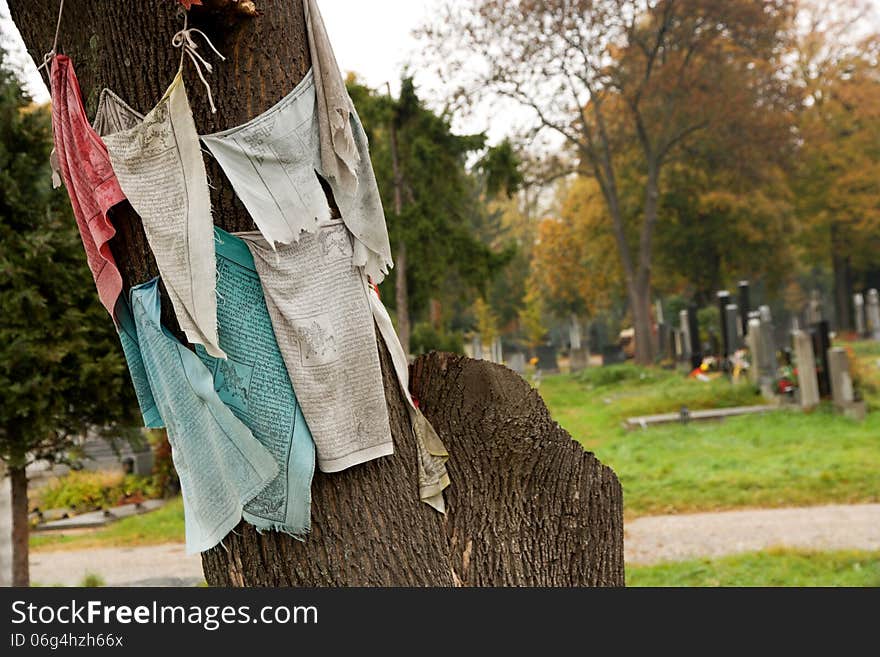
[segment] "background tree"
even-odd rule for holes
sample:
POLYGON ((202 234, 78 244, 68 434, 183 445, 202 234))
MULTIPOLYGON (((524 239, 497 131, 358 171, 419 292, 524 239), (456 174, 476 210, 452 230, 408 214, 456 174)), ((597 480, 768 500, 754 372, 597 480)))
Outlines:
POLYGON ((828 267, 832 274, 835 315, 839 329, 848 330, 853 328, 851 302, 855 283, 864 282, 864 273, 876 264, 876 254, 880 245, 880 141, 880 39, 876 32, 867 36, 860 35, 860 22, 871 6, 867 3, 853 0, 833 3, 813 0, 799 5, 800 33, 795 54, 795 76, 804 89, 805 103, 799 115, 798 128, 801 146, 793 179, 798 217, 801 221, 800 241, 810 261, 828 267))
POLYGON ((0 48, 0 458, 5 462, 11 479, 13 511, 13 565, 15 586, 28 586, 28 530, 27 465, 35 461, 70 462, 79 439, 92 431, 114 436, 135 425, 136 402, 112 321, 97 300, 94 283, 82 253, 82 245, 64 190, 52 190, 48 159, 52 144, 49 107, 34 105, 5 63, 5 54, 0 48))
POLYGON ((659 215, 663 168, 697 132, 722 128, 740 112, 784 93, 786 84, 774 73, 783 54, 791 3, 787 0, 732 0, 721 3, 710 0, 549 0, 542 2, 495 0, 448 1, 424 32, 442 72, 462 86, 462 95, 471 105, 489 95, 508 99, 533 111, 538 128, 557 132, 573 151, 583 174, 596 178, 602 193, 617 246, 637 336, 636 360, 646 364, 652 359, 650 302, 653 242, 659 215), (628 208, 620 187, 621 167, 629 165, 627 149, 637 143, 642 202, 636 217, 628 208), (635 232, 627 227, 635 221, 635 232))
POLYGON ((606 206, 595 179, 578 177, 559 189, 560 203, 559 217, 545 218, 538 226, 538 236, 532 254, 530 283, 543 294, 548 310, 558 319, 568 320, 570 316, 591 317, 607 311, 619 296, 623 287, 619 261, 615 256, 614 238, 608 226, 606 206))
POLYGON ((509 144, 487 149, 485 135, 455 135, 451 129, 449 117, 430 111, 418 96, 411 77, 403 77, 399 99, 376 92, 350 78, 348 88, 367 129, 374 166, 383 200, 392 243, 397 245, 396 273, 382 284, 383 298, 396 315, 403 342, 407 342, 410 320, 426 322, 432 299, 445 308, 469 307, 477 294, 482 294, 513 256, 509 245, 481 240, 477 228, 490 220, 487 196, 515 189, 517 182, 517 161, 509 144), (473 171, 467 167, 468 157, 481 156, 473 171))

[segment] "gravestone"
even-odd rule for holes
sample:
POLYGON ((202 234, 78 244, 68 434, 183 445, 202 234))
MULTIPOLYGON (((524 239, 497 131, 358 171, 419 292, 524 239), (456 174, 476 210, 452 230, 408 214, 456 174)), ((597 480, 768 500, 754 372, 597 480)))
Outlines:
POLYGON ((764 305, 759 308, 759 352, 758 356, 759 370, 759 381, 763 395, 768 398, 774 396, 773 383, 775 382, 778 368, 777 354, 772 316, 769 306, 764 305))
POLYGON ((581 325, 577 315, 572 315, 570 319, 569 330, 569 334, 570 350, 578 350, 582 348, 582 338, 581 325))
POLYGON ((658 358, 661 360, 667 360, 673 357, 670 351, 670 327, 664 322, 658 324, 658 358))
POLYGON ((820 397, 825 398, 830 397, 831 393, 831 385, 827 359, 827 353, 831 346, 830 341, 829 326, 828 322, 823 320, 811 328, 810 331, 813 341, 813 348, 816 360, 820 397))
POLYGON ((471 343, 471 352, 470 357, 474 359, 479 360, 483 358, 483 347, 481 334, 477 333, 472 336, 471 343))
POLYGON ((515 352, 509 355, 507 366, 513 371, 521 375, 525 373, 526 367, 526 356, 521 352, 515 352))
POLYGON ((724 322, 726 326, 726 334, 728 342, 727 351, 728 358, 737 352, 742 347, 742 338, 740 332, 740 320, 738 306, 735 304, 726 304, 724 316, 724 322))
POLYGON ((590 353, 588 349, 582 348, 570 349, 569 366, 570 373, 576 373, 588 368, 589 364, 589 357, 590 353))
POLYGON ((502 341, 500 337, 496 337, 491 343, 490 352, 490 361, 499 364, 503 364, 503 350, 502 341))
POLYGON ((865 301, 864 296, 860 293, 856 293, 853 298, 856 330, 858 337, 863 338, 867 336, 867 332, 865 310, 865 301))
POLYGON ((738 283, 740 317, 741 323, 741 333, 744 339, 748 333, 749 327, 749 313, 751 312, 750 301, 750 285, 748 280, 743 280, 738 283))
POLYGON ((759 360, 761 351, 760 338, 760 329, 761 323, 757 312, 752 312, 748 322, 748 330, 746 340, 750 358, 749 375, 749 379, 752 384, 756 386, 760 384, 760 365, 759 360))
POLYGON ((855 399, 849 361, 847 353, 845 349, 840 347, 834 347, 828 350, 827 357, 828 367, 831 384, 832 397, 836 406, 843 408, 852 403, 855 399))
POLYGON ((815 358, 813 350, 813 343, 809 334, 801 330, 793 331, 792 338, 795 355, 800 396, 800 406, 805 409, 811 409, 818 405, 820 400, 815 358))
POLYGON ((721 352, 722 358, 726 360, 735 350, 731 348, 731 341, 730 328, 727 321, 727 307, 730 302, 730 293, 726 290, 717 292, 717 298, 719 310, 719 322, 721 333, 721 352))
POLYGON ((11 481, 6 475, 6 466, 0 461, 0 587, 12 587, 12 514, 11 491, 11 481))
POLYGON ((807 305, 806 312, 806 325, 811 326, 817 324, 823 320, 822 304, 821 299, 820 292, 814 289, 811 293, 810 299, 807 305))
POLYGON ((703 359, 702 349, 700 343, 700 339, 698 317, 698 307, 692 303, 687 310, 687 316, 688 334, 690 341, 690 362, 692 369, 698 369, 702 363, 703 359))
POLYGON ((544 374, 555 373, 559 373, 559 368, 557 358, 557 352, 555 347, 551 345, 541 345, 536 348, 536 356, 538 360, 536 367, 544 374))
POLYGON ((603 366, 608 366, 625 363, 627 359, 624 350, 617 345, 606 345, 602 350, 602 356, 603 366))
POLYGON ((880 340, 880 295, 876 289, 872 289, 868 291, 866 312, 867 318, 868 330, 872 339, 876 340, 880 340))
POLYGON ((691 341, 689 327, 688 310, 681 310, 679 314, 681 353, 680 351, 681 360, 684 361, 689 360, 691 356, 691 341))

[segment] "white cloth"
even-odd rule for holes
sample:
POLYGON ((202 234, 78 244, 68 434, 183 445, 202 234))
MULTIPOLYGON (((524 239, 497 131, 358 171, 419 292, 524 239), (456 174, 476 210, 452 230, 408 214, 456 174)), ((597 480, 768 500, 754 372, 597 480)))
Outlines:
POLYGON ((180 71, 157 106, 136 127, 104 137, 112 164, 122 189, 143 223, 146 235, 172 303, 178 323, 190 343, 203 345, 210 355, 225 359, 218 340, 215 287, 216 272, 213 225, 206 173, 196 130, 181 73, 180 71))
POLYGON ((370 287, 369 294, 374 319, 381 335, 390 353, 401 390, 407 401, 411 424, 417 447, 420 499, 440 512, 445 514, 445 503, 442 491, 450 485, 446 464, 449 456, 447 450, 433 427, 415 404, 409 391, 409 369, 408 360, 389 316, 376 291, 370 287))
POLYGON ((232 129, 201 137, 203 141, 220 164, 258 228, 270 245, 294 243, 302 232, 316 232, 319 223, 330 221, 330 207, 315 171, 320 167, 314 86, 311 71, 294 90, 272 108, 247 123, 232 129))
POLYGON ((295 89, 272 108, 241 126, 202 137, 203 141, 219 163, 262 234, 270 245, 295 243, 304 232, 314 233, 320 224, 330 219, 330 208, 318 178, 319 173, 330 184, 343 221, 354 238, 352 262, 378 283, 383 279, 392 264, 390 246, 381 200, 368 152, 367 138, 356 115, 352 113, 350 119, 354 128, 353 142, 361 154, 355 162, 357 177, 347 177, 344 183, 326 173, 321 155, 320 138, 320 108, 316 100, 316 79, 310 71, 295 89))
POLYGON ((316 446, 319 468, 324 472, 335 472, 394 453, 371 307, 363 273, 351 264, 352 239, 341 220, 322 225, 315 234, 305 233, 298 242, 274 250, 260 233, 239 233, 253 255, 280 350, 316 446))

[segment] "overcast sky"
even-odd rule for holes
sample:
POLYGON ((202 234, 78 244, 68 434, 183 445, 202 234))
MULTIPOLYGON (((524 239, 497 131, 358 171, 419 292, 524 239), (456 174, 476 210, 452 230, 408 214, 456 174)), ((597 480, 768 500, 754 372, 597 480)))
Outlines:
MULTIPOLYGON (((412 31, 422 23, 438 0, 320 0, 320 7, 341 68, 346 72, 353 71, 371 87, 382 88, 389 81, 396 94, 401 73, 407 62, 418 62, 419 48, 412 31)), ((12 52, 13 59, 25 72, 31 94, 39 101, 47 101, 49 97, 35 66, 25 52, 19 34, 10 19, 6 0, 0 0, 0 26, 3 44, 12 52)), ((456 129, 478 132, 487 128, 487 120, 478 118, 472 118, 465 122, 458 122, 456 129)), ((439 87, 438 81, 428 73, 414 68, 417 81, 432 89, 439 87)), ((504 128, 496 125, 492 131, 493 141, 503 137, 504 128)))

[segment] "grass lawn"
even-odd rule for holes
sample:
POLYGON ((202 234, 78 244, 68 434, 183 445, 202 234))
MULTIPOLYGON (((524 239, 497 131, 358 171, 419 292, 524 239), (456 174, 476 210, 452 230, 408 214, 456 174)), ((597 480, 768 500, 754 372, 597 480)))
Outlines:
MULTIPOLYGON (((623 483, 627 516, 749 507, 768 507, 880 501, 880 412, 872 412, 862 424, 838 415, 825 406, 807 415, 796 410, 733 418, 719 422, 666 425, 645 430, 626 431, 621 424, 629 416, 675 411, 686 404, 691 410, 763 403, 748 384, 734 386, 723 379, 706 383, 683 378, 679 373, 626 366, 595 368, 576 376, 563 375, 545 378, 539 389, 555 419, 576 439, 614 469, 623 483)), ((859 370, 868 384, 880 383, 880 344, 855 344, 859 370)), ((868 388, 866 398, 876 408, 880 401, 875 388, 868 388)))
POLYGON ((150 545, 176 542, 180 543, 184 542, 184 519, 182 499, 178 497, 156 511, 123 519, 113 523, 102 529, 65 532, 57 531, 53 532, 31 533, 30 544, 32 551, 42 551, 84 549, 102 547, 124 547, 150 545))
POLYGON ((706 587, 729 586, 801 586, 880 587, 880 553, 851 551, 813 553, 780 550, 734 556, 711 560, 697 560, 638 567, 626 567, 627 585, 637 587, 706 587))

